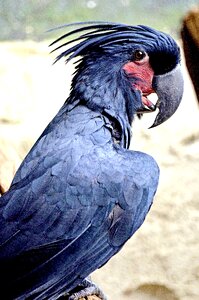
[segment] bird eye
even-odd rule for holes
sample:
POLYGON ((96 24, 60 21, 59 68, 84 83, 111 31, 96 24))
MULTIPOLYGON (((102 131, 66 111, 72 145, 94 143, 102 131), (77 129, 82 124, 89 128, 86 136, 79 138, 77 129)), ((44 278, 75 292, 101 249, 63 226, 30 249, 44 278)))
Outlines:
POLYGON ((136 50, 134 53, 133 58, 135 61, 139 61, 143 59, 146 55, 146 53, 144 51, 140 50, 136 50))

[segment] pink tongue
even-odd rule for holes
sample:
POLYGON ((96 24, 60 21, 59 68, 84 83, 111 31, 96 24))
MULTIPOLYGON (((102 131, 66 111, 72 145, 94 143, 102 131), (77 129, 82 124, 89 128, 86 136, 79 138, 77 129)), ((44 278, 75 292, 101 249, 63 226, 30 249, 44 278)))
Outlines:
POLYGON ((148 97, 142 96, 142 103, 146 106, 151 109, 154 109, 155 106, 154 105, 151 101, 146 98, 148 97))

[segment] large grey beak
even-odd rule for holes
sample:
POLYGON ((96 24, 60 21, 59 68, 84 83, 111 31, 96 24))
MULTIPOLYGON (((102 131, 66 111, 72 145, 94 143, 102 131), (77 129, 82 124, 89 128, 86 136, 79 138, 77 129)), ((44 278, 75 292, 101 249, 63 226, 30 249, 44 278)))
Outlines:
POLYGON ((158 102, 156 107, 160 109, 153 124, 150 128, 157 126, 164 122, 168 119, 174 114, 178 107, 180 103, 182 98, 183 92, 184 83, 180 65, 179 63, 173 70, 168 73, 162 75, 154 76, 153 83, 153 88, 155 91, 158 97, 158 102))

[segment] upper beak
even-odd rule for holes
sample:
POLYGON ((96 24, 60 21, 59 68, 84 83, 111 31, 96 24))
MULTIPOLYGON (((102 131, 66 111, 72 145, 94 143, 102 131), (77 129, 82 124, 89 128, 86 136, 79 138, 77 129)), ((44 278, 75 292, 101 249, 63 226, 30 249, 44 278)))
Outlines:
POLYGON ((182 98, 183 92, 184 83, 180 65, 179 63, 173 70, 168 73, 162 75, 154 76, 153 81, 153 88, 156 93, 158 97, 158 101, 156 105, 159 109, 159 111, 152 126, 150 128, 157 126, 164 122, 168 119, 174 114, 178 107, 180 103, 182 98))

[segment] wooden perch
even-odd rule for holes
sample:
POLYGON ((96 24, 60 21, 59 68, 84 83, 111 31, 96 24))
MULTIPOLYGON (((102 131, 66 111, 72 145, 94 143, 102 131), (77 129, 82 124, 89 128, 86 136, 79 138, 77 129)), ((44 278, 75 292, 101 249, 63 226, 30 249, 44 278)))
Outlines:
MULTIPOLYGON (((98 296, 94 294, 93 295, 80 298, 78 299, 81 300, 101 300, 103 299, 98 296)), ((62 300, 68 300, 68 297, 72 295, 71 294, 73 294, 73 292, 70 294, 65 296, 60 297, 59 299, 62 300)))
MULTIPOLYGON (((88 296, 81 298, 78 299, 80 300, 102 300, 102 299, 95 295, 91 295, 93 296, 88 296)), ((65 300, 63 299, 68 299, 68 296, 67 298, 65 297, 61 297, 60 300, 62 299, 65 300)))
POLYGON ((81 300, 101 300, 101 298, 97 297, 99 296, 93 295, 91 296, 87 296, 89 297, 78 299, 81 300))

